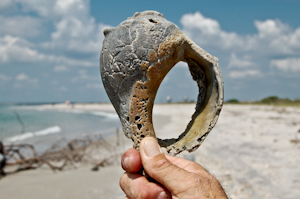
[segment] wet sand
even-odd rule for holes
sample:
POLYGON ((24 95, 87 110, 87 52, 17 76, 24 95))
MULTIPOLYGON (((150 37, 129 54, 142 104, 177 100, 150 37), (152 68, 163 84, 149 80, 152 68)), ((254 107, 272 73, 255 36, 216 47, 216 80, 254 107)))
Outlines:
MULTIPOLYGON (((216 126, 198 150, 192 154, 184 153, 179 156, 191 158, 205 167, 220 180, 230 198, 248 199, 266 198, 291 199, 300 198, 300 143, 296 143, 300 138, 300 108, 245 105, 225 105, 216 126)), ((82 166, 77 169, 69 169, 54 173, 46 167, 35 170, 22 172, 8 176, 0 180, 0 188, 1 198, 20 198, 27 199, 32 198, 57 199, 80 198, 123 198, 124 195, 118 185, 119 179, 123 172, 118 164, 102 168, 98 172, 91 171, 91 166, 82 166)), ((194 110, 194 104, 170 104, 164 105, 156 104, 154 108, 154 126, 159 138, 165 138, 177 137, 182 132, 189 121, 194 110)), ((84 110, 95 110, 114 111, 113 107, 108 104, 76 104, 74 108, 84 110)), ((43 108, 71 108, 62 104, 53 106, 49 105, 43 106, 43 108)), ((131 146, 131 141, 124 137, 124 151, 131 146)))

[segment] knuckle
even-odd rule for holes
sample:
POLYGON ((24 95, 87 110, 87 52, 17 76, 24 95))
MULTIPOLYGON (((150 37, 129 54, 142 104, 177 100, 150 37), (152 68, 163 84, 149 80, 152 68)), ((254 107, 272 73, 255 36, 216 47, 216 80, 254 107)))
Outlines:
POLYGON ((168 175, 172 172, 173 173, 175 172, 176 174, 177 167, 175 166, 169 161, 165 158, 160 158, 153 161, 151 166, 147 172, 151 177, 158 181, 162 180, 168 175))
POLYGON ((138 192, 136 198, 139 199, 149 199, 153 198, 148 190, 149 189, 145 189, 145 190, 138 192))
POLYGON ((137 194, 135 198, 142 199, 155 199, 157 197, 158 193, 162 191, 161 189, 157 188, 157 187, 150 184, 147 184, 144 188, 143 186, 143 191, 141 191, 137 192, 137 194))
POLYGON ((121 177, 119 181, 120 186, 124 191, 125 186, 127 183, 126 184, 127 178, 127 176, 125 172, 121 177))
POLYGON ((155 159, 153 164, 153 166, 152 164, 154 170, 159 171, 166 170, 168 167, 172 165, 166 158, 160 158, 156 160, 155 159))
POLYGON ((135 198, 140 199, 147 199, 147 195, 149 194, 146 194, 146 190, 145 192, 138 192, 137 197, 135 198))

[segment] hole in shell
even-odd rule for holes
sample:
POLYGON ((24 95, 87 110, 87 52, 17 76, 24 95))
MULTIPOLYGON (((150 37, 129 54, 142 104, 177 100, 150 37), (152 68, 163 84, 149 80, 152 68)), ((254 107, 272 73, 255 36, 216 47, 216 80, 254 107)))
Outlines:
POLYGON ((138 129, 140 130, 142 128, 142 124, 137 124, 138 129))
POLYGON ((161 84, 159 88, 157 93, 153 110, 153 122, 155 133, 158 138, 165 139, 178 138, 179 135, 184 132, 187 126, 191 119, 191 117, 195 111, 195 109, 198 93, 199 93, 197 83, 193 80, 188 67, 187 63, 183 62, 178 62, 170 71, 164 79, 161 84))
POLYGON ((149 19, 149 22, 154 23, 156 23, 157 25, 158 22, 152 19, 149 19))

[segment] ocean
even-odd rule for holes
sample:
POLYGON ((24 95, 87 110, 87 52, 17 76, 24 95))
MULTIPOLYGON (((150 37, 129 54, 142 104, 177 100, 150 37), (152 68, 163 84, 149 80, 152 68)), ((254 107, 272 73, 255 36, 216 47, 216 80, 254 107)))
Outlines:
POLYGON ((90 111, 70 109, 46 109, 39 106, 6 105, 0 105, 0 139, 6 144, 10 144, 14 143, 17 144, 22 143, 33 144, 39 152, 45 150, 58 141, 67 143, 69 141, 73 139, 88 137, 92 137, 97 135, 101 135, 104 137, 115 135, 117 130, 121 130, 121 124, 116 113, 110 112, 94 111, 90 111))

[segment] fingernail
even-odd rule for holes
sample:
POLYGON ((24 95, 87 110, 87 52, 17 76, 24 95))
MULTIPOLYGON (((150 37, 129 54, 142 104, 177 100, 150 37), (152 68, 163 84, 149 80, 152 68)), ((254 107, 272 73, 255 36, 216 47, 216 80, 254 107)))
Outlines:
POLYGON ((127 166, 131 164, 129 164, 130 160, 130 157, 125 157, 123 161, 123 165, 126 170, 129 170, 129 166, 127 166))
POLYGON ((153 139, 150 139, 146 141, 144 147, 144 149, 146 156, 151 157, 153 157, 160 154, 161 152, 162 154, 162 152, 157 142, 153 139))
POLYGON ((168 198, 167 194, 163 191, 157 196, 157 199, 167 199, 168 198))

